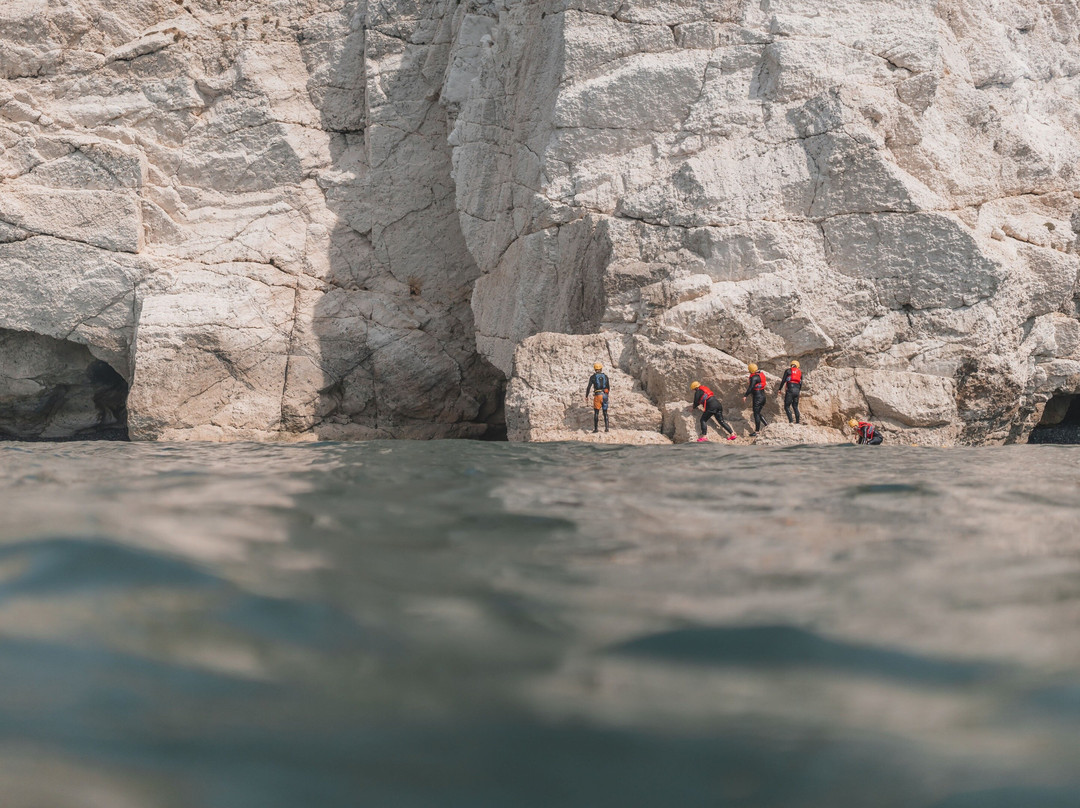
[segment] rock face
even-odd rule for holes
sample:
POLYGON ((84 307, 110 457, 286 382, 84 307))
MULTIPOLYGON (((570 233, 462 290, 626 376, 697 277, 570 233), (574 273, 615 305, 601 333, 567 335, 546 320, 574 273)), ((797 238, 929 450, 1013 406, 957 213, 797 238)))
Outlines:
MULTIPOLYGON (((535 366, 552 362, 553 342, 524 339, 538 330, 622 336, 619 367, 634 376, 663 411, 686 401, 688 382, 697 377, 721 390, 729 414, 740 409, 746 361, 756 361, 774 381, 796 356, 807 373, 802 409, 809 422, 836 427, 853 414, 874 419, 884 430, 921 443, 997 442, 1024 437, 1053 393, 1080 388, 1077 316, 1080 214, 1080 9, 1077 3, 948 1, 609 2, 594 0, 555 5, 522 3, 491 11, 490 46, 451 135, 462 230, 482 272, 473 297, 480 348, 512 377, 513 403, 527 421, 550 406, 545 391, 527 395, 535 366)), ((582 376, 587 366, 578 362, 562 372, 582 376)))
MULTIPOLYGON (((511 439, 559 439, 592 423, 583 390, 593 361, 603 361, 613 380, 611 419, 618 430, 683 439, 688 382, 698 378, 721 392, 729 422, 744 428, 745 362, 756 361, 773 381, 796 356, 806 372, 802 408, 807 423, 837 429, 850 415, 873 419, 890 440, 948 444, 1023 440, 1052 396, 1080 391, 1080 4, 1075 0, 457 0, 185 0, 10 0, 0 8, 0 268, 5 278, 0 329, 80 345, 131 385, 126 418, 133 438, 474 437, 499 432, 503 385, 511 439)), ((43 389, 70 383, 71 365, 51 357, 33 374, 43 389)), ((0 372, 0 402, 23 388, 0 372)), ((766 416, 784 419, 771 395, 766 416)))
MULTIPOLYGON (((0 5, 0 270, 4 278, 0 327, 27 337, 3 342, 5 354, 45 336, 81 346, 131 384, 127 418, 132 437, 224 439, 479 436, 500 428, 503 379, 476 350, 470 298, 479 271, 462 238, 455 205, 446 114, 438 102, 449 45, 443 4, 367 4, 353 0, 119 0, 11 0, 0 5)), ((70 385, 71 362, 52 361, 39 351, 0 360, 22 366, 39 357, 32 375, 44 389, 70 385)), ((25 412, 0 424, 12 436, 64 435, 55 418, 31 424, 25 412)), ((22 383, 0 373, 0 402, 21 395, 22 383)), ((78 418, 66 434, 80 435, 78 418)))

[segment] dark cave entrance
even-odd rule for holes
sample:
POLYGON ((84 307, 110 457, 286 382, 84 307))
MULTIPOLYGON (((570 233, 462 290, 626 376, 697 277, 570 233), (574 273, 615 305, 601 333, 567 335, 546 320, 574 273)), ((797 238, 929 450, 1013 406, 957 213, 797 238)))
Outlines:
POLYGON ((1080 444, 1080 394, 1059 394, 1053 396, 1046 405, 1042 419, 1029 436, 1028 443, 1037 444, 1080 444))
POLYGON ((85 345, 32 333, 0 329, 0 440, 33 441, 98 440, 127 440, 127 382, 110 364, 95 357, 85 345))

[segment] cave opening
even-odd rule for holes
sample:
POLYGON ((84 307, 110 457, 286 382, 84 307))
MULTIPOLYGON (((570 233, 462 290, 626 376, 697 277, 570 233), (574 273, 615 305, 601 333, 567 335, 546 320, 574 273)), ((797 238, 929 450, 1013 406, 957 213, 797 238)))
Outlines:
POLYGON ((0 329, 0 441, 128 440, 127 411, 128 383, 114 367, 93 355, 87 346, 34 333, 0 329))
POLYGON ((1060 393, 1055 395, 1047 402, 1041 421, 1031 432, 1028 442, 1035 444, 1080 444, 1080 393, 1067 394, 1060 393))

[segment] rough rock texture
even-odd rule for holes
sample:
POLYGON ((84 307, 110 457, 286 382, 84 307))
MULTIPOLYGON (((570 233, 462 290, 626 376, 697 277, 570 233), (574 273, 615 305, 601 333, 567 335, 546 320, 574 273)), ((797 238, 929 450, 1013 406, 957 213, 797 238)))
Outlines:
MULTIPOLYGON (((723 391, 727 410, 740 405, 747 361, 757 361, 774 381, 791 358, 799 357, 807 374, 802 410, 810 422, 837 427, 852 414, 868 418, 916 443, 997 442, 1023 438, 1053 393, 1080 389, 1080 343, 1077 330, 1080 206, 1080 5, 1000 0, 684 0, 570 0, 560 3, 477 4, 491 42, 450 134, 464 237, 482 272, 473 296, 480 349, 509 376, 516 420, 559 420, 547 390, 515 383, 549 361, 556 342, 524 339, 539 331, 627 336, 618 362, 663 410, 687 397, 685 384, 697 376, 723 391)), ((584 373, 576 357, 560 373, 584 373)))
MULTIPOLYGON (((769 446, 799 444, 823 444, 827 445, 855 442, 855 436, 850 431, 844 432, 834 428, 805 424, 793 425, 786 422, 772 423, 756 437, 752 439, 753 444, 769 446)), ((893 438, 886 432, 883 436, 892 444, 893 438)))
MULTIPOLYGON (((131 383, 128 420, 134 438, 396 437, 477 436, 499 427, 503 381, 476 350, 470 299, 478 268, 465 246, 456 215, 445 112, 438 102, 448 51, 444 3, 367 3, 351 0, 8 0, 0 5, 0 271, 5 279, 0 328, 69 341, 84 347, 131 383)), ((33 372, 47 389, 71 383, 66 369, 45 363, 33 372)), ((22 420, 1 425, 14 435, 35 436, 47 426, 22 420)))
MULTIPOLYGON (((0 329, 79 344, 132 385, 126 415, 134 438, 474 437, 498 431, 505 383, 508 433, 515 439, 559 439, 590 420, 583 391, 594 358, 609 364, 617 428, 680 438, 675 410, 695 377, 722 391, 728 415, 744 423, 745 362, 756 361, 774 381, 793 356, 807 373, 802 409, 809 423, 834 427, 856 414, 913 443, 1001 442, 1025 438, 1054 394, 1080 391, 1080 2, 1071 0, 143 0, 7 0, 0 10, 0 329)), ((69 364, 46 359, 33 378, 46 389, 70 383, 69 364)))
POLYGON ((610 425, 622 433, 646 433, 665 442, 661 433, 662 415, 637 380, 618 366, 626 364, 625 356, 629 353, 625 339, 619 335, 569 336, 543 333, 527 339, 520 348, 519 372, 508 384, 506 403, 508 437, 512 440, 559 440, 593 426, 593 396, 586 396, 586 389, 595 361, 603 364, 610 381, 609 414, 610 425))

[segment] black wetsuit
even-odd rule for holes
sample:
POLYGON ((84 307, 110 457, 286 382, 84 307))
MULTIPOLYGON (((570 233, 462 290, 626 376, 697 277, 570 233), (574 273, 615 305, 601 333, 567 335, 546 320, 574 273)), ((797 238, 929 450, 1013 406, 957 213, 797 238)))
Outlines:
POLYGON ((880 445, 883 440, 882 436, 877 432, 873 424, 866 422, 860 422, 858 429, 858 444, 869 445, 880 445))
POLYGON ((588 399, 591 392, 595 390, 596 395, 602 395, 602 401, 601 408, 594 408, 594 432, 598 432, 599 415, 602 410, 605 426, 605 431, 609 431, 608 401, 608 397, 610 385, 609 378, 604 372, 595 372, 590 378, 587 386, 586 395, 588 399))
MULTIPOLYGON (((703 436, 707 435, 707 422, 710 418, 715 419, 716 423, 729 435, 733 434, 734 430, 730 426, 723 418, 722 405, 715 394, 705 401, 702 414, 700 420, 700 434, 703 436)), ((705 393, 699 388, 695 390, 693 406, 695 408, 701 405, 705 393)))
POLYGON ((801 392, 801 382, 796 383, 791 381, 791 369, 789 368, 785 373, 778 387, 778 392, 783 391, 786 384, 787 388, 784 399, 784 409, 790 423, 800 423, 799 400, 801 392), (794 418, 791 416, 794 411, 794 418))
POLYGON ((750 381, 744 397, 748 396, 752 396, 753 414, 755 425, 755 433, 769 425, 762 414, 762 409, 766 402, 766 397, 764 386, 760 390, 754 388, 758 385, 757 378, 764 382, 764 378, 759 370, 750 376, 750 381))

